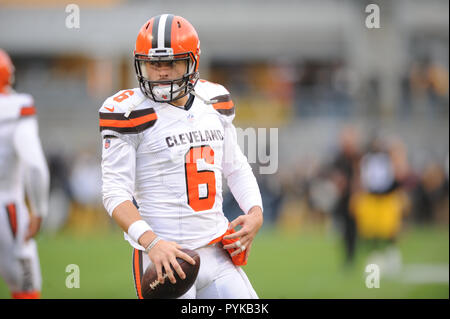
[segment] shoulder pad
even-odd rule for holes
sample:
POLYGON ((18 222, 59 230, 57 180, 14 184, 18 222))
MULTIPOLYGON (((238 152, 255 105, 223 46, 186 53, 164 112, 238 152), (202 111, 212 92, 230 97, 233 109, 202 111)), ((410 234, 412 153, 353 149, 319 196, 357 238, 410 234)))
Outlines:
POLYGON ((134 89, 130 90, 123 90, 108 98, 103 104, 99 111, 99 119, 100 131, 109 130, 124 134, 129 134, 138 133, 154 125, 157 119, 157 115, 152 107, 138 109, 138 107, 146 98, 140 91, 140 89, 134 89), (125 115, 131 107, 136 108, 126 118, 125 115))
POLYGON ((234 103, 231 98, 230 94, 225 94, 217 96, 211 98, 211 100, 214 100, 218 102, 213 103, 213 105, 214 109, 220 113, 220 114, 228 116, 235 114, 235 107, 234 103))
POLYGON ((203 93, 210 100, 214 101, 213 106, 216 111, 223 115, 230 116, 235 114, 235 107, 234 103, 231 98, 229 91, 223 86, 215 83, 204 80, 199 80, 201 89, 203 93))
POLYGON ((36 115, 36 109, 34 105, 34 101, 31 95, 18 93, 14 93, 7 95, 0 95, 0 107, 2 111, 0 114, 0 120, 9 120, 22 118, 31 116, 36 115))
POLYGON ((130 106, 137 106, 144 101, 145 96, 141 93, 139 88, 135 89, 122 90, 111 96, 107 98, 100 109, 100 112, 118 113, 122 112, 126 112, 130 106))

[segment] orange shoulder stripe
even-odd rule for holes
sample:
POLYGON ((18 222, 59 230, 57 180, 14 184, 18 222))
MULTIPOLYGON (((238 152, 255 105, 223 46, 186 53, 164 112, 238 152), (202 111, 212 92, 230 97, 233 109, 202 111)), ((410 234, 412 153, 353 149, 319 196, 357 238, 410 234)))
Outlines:
POLYGON ((232 100, 228 100, 230 101, 216 103, 214 104, 213 105, 216 110, 219 109, 230 109, 234 107, 234 104, 232 100))
POLYGON ((100 119, 100 126, 111 127, 126 128, 138 126, 147 122, 152 121, 157 119, 157 117, 156 113, 152 113, 147 115, 131 119, 122 120, 100 119))
POLYGON ((36 108, 33 106, 29 106, 25 107, 22 107, 20 111, 20 115, 23 116, 28 116, 35 115, 36 113, 36 108))

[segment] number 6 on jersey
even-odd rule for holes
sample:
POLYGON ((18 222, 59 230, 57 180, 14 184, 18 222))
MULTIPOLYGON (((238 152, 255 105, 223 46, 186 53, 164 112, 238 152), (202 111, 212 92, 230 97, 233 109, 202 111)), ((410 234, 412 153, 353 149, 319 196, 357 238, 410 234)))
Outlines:
POLYGON ((186 184, 188 204, 193 210, 197 212, 210 209, 213 207, 215 201, 216 189, 216 181, 214 171, 210 170, 198 170, 197 160, 202 159, 208 164, 214 164, 214 152, 212 148, 206 145, 207 146, 197 146, 191 147, 185 156, 185 168, 186 184), (202 188, 202 192, 207 194, 199 194, 202 188))

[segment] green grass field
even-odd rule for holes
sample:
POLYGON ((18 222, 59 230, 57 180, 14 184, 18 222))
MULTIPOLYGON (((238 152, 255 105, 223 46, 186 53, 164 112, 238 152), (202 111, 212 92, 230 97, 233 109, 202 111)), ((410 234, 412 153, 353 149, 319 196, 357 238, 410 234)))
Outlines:
MULTIPOLYGON (((260 298, 449 298, 449 288, 448 279, 442 283, 416 283, 403 281, 400 276, 389 279, 381 277, 380 288, 366 288, 364 271, 367 255, 366 251, 359 249, 354 267, 349 269, 343 267, 342 247, 336 235, 325 232, 322 228, 313 228, 309 227, 295 233, 268 228, 262 230, 257 236, 248 265, 244 268, 260 298)), ((42 298, 136 298, 132 279, 131 258, 131 249, 118 228, 112 231, 103 231, 95 235, 91 233, 82 236, 66 231, 51 236, 42 233, 38 238, 39 251, 43 278, 42 298), (65 268, 70 264, 77 264, 80 268, 80 288, 67 288, 65 282, 68 275, 65 268)), ((418 264, 449 266, 449 234, 447 226, 442 228, 409 228, 402 233, 398 246, 403 258, 403 266, 418 264)), ((0 298, 10 298, 4 281, 0 280, 0 298)))

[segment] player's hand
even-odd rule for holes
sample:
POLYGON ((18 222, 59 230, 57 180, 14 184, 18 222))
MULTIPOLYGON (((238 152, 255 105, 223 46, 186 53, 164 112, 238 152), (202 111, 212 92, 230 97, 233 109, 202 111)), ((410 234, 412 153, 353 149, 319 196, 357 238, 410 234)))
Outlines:
POLYGON ((26 236, 25 237, 25 241, 27 241, 32 238, 39 232, 42 220, 42 218, 31 214, 29 224, 26 236))
POLYGON ((250 257, 249 256, 253 240, 263 223, 263 215, 261 207, 257 206, 253 206, 250 210, 248 214, 242 215, 238 217, 230 223, 229 228, 232 229, 239 225, 243 226, 240 230, 230 235, 224 236, 224 239, 229 239, 240 238, 239 240, 241 245, 239 246, 235 242, 231 244, 226 245, 222 248, 226 249, 230 249, 234 248, 236 249, 231 255, 231 257, 238 254, 242 252, 242 246, 244 246, 246 251, 246 258, 250 257))
POLYGON ((181 279, 185 279, 186 276, 176 259, 177 257, 185 260, 194 266, 195 262, 194 259, 179 249, 183 248, 177 244, 178 243, 161 240, 155 244, 155 245, 149 252, 149 257, 152 262, 155 266, 157 273, 158 279, 162 285, 165 280, 163 276, 162 269, 163 267, 171 283, 175 285, 176 281, 173 271, 170 266, 171 264, 173 268, 177 273, 181 279))

